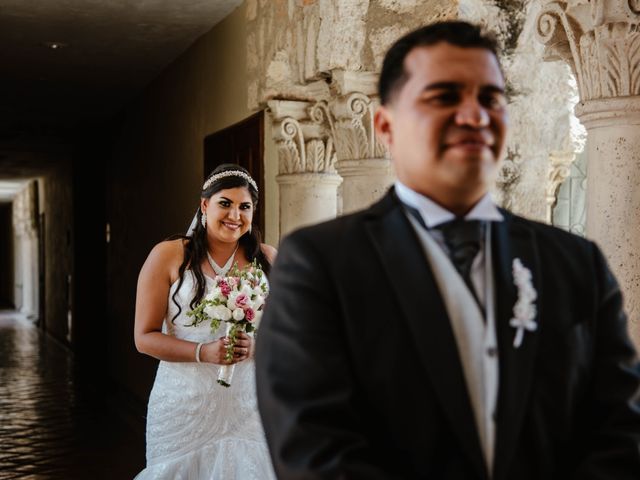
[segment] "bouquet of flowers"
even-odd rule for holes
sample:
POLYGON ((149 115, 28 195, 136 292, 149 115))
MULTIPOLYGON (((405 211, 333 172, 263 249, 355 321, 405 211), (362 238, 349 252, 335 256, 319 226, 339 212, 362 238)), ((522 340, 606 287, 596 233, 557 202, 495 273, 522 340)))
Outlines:
MULTIPOLYGON (((226 325, 226 335, 230 340, 226 349, 225 360, 232 361, 237 337, 240 332, 250 333, 257 330, 268 291, 266 276, 255 260, 251 265, 241 271, 235 263, 225 277, 215 276, 215 286, 211 292, 207 294, 193 310, 187 312, 187 316, 192 317, 194 321, 188 326, 194 326, 206 321, 210 323, 212 333, 218 329, 223 321, 226 325)), ((224 365, 220 367, 217 382, 226 387, 230 386, 235 365, 224 365)))

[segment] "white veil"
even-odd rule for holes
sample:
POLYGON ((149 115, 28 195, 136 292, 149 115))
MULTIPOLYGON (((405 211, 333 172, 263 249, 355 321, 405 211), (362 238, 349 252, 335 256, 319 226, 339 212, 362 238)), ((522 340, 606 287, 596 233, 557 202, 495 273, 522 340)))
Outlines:
POLYGON ((197 215, 198 211, 197 209, 196 212, 194 215, 190 225, 186 233, 187 236, 191 237, 195 229, 197 220, 198 219, 197 215))

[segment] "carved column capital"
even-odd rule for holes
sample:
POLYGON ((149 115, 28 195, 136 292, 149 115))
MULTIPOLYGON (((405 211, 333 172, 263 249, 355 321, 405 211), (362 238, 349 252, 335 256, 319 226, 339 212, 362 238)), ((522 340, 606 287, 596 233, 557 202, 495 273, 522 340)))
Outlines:
POLYGON ((326 126, 334 139, 338 162, 345 160, 358 160, 385 157, 385 149, 376 139, 373 122, 373 117, 379 101, 374 97, 370 97, 360 92, 353 92, 346 95, 340 96, 328 102, 324 101, 317 102, 310 110, 311 117, 319 124, 326 126))
POLYGON ((335 173, 336 154, 333 148, 333 141, 326 127, 309 117, 310 102, 274 100, 268 102, 274 125, 274 134, 279 156, 279 174, 311 173, 335 173))
POLYGON ((548 59, 562 59, 568 63, 576 76, 581 100, 584 102, 596 99, 640 95, 640 0, 570 0, 568 1, 551 1, 544 5, 536 20, 536 32, 539 40, 546 45, 546 54, 548 59))
POLYGON ((374 115, 379 103, 377 96, 364 93, 360 91, 352 91, 342 95, 335 96, 330 102, 318 102, 314 107, 314 111, 318 113, 317 120, 321 119, 320 111, 322 112, 325 120, 328 124, 335 141, 338 161, 347 160, 361 160, 371 158, 383 158, 388 156, 384 147, 376 138, 374 127, 374 115))

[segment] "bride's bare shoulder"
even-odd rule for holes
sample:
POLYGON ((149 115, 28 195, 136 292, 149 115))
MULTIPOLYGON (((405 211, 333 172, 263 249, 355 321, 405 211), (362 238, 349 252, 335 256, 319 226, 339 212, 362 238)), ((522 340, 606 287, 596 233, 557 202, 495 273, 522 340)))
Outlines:
POLYGON ((174 240, 165 240, 155 245, 149 254, 142 269, 158 275, 170 277, 172 281, 176 277, 184 258, 184 239, 176 239, 174 240))
POLYGON ((273 264, 277 255, 277 249, 270 245, 262 243, 260 247, 263 253, 266 257, 270 264, 273 264))
POLYGON ((158 257, 163 260, 180 259, 180 263, 184 254, 184 244, 186 240, 179 238, 180 239, 166 240, 155 245, 151 251, 149 256, 158 257))

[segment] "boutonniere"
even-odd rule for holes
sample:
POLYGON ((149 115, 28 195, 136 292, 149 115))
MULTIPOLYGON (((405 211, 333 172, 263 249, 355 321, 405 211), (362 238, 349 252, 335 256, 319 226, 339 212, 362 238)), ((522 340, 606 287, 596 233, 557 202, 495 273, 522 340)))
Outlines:
POLYGON ((524 266, 518 257, 513 260, 513 272, 514 282, 518 290, 518 298, 513 309, 513 317, 510 321, 510 326, 516 329, 516 332, 513 344, 515 348, 519 348, 523 342, 525 331, 534 332, 538 326, 534 319, 537 311, 535 301, 537 297, 537 293, 532 283, 532 275, 530 270, 524 266))

